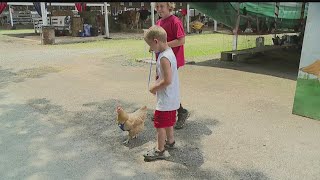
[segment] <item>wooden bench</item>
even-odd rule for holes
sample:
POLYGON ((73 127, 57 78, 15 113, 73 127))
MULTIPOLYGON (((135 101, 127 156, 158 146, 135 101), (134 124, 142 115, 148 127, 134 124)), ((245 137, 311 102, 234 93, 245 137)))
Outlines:
POLYGON ((257 53, 260 53, 275 50, 287 48, 292 47, 297 45, 290 44, 286 44, 288 45, 276 46, 278 45, 273 45, 258 47, 248 49, 231 51, 227 51, 221 52, 221 60, 226 61, 230 61, 235 60, 233 61, 239 60, 239 58, 244 56, 248 57, 253 55, 257 53))

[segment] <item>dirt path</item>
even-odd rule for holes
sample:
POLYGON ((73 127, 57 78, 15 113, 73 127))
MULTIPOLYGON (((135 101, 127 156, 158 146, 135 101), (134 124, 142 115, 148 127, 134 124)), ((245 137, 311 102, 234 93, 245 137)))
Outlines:
POLYGON ((152 112, 155 98, 147 92, 148 65, 126 61, 123 54, 116 54, 105 55, 105 51, 116 51, 96 48, 79 49, 75 48, 63 49, 58 46, 40 46, 18 38, 0 36, 0 49, 0 173, 3 179, 179 179, 317 179, 320 175, 320 156, 319 152, 320 122, 291 114, 296 82, 286 77, 282 78, 265 73, 252 72, 242 68, 227 68, 219 66, 197 65, 187 65, 180 73, 183 105, 193 112, 185 129, 176 131, 177 150, 170 152, 171 156, 168 160, 148 163, 143 162, 142 154, 154 144, 154 130, 150 119, 146 124, 146 131, 136 140, 126 146, 121 143, 126 134, 115 125, 115 103, 120 102, 129 112, 145 104, 150 108, 149 116, 152 112))

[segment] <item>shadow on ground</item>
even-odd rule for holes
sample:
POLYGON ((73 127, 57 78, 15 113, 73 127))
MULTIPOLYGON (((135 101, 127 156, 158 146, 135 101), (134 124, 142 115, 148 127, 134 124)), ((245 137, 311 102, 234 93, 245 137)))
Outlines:
POLYGON ((40 78, 50 73, 56 73, 62 70, 60 69, 55 67, 45 66, 35 68, 23 69, 16 72, 13 71, 13 69, 5 69, 0 66, 0 89, 3 88, 7 87, 10 83, 17 83, 25 81, 28 78, 40 78))
MULTIPOLYGON (((81 111, 67 111, 61 106, 53 104, 48 100, 44 98, 42 99, 30 99, 24 104, 0 104, 0 151, 4 153, 0 153, 0 173, 4 179, 32 179, 36 178, 41 179, 103 179, 107 177, 114 178, 123 178, 128 177, 141 178, 146 176, 145 172, 132 165, 132 158, 128 149, 123 146, 121 142, 124 137, 115 123, 115 101, 111 100, 106 102, 84 104, 84 109, 88 109, 81 111)), ((146 177, 154 179, 153 175, 151 174, 146 177)))
POLYGON ((28 36, 41 36, 39 34, 31 33, 21 33, 17 34, 2 34, 4 35, 12 37, 20 38, 24 38, 28 36))
POLYGON ((218 120, 206 118, 197 118, 193 120, 196 116, 191 116, 188 121, 184 129, 175 131, 177 142, 176 149, 170 150, 169 152, 171 156, 167 160, 192 168, 199 168, 204 162, 201 139, 206 136, 211 136, 213 133, 209 127, 213 128, 219 124, 218 120))
POLYGON ((184 168, 177 166, 173 166, 175 167, 165 167, 163 170, 164 172, 169 171, 173 171, 179 179, 196 179, 217 180, 223 180, 227 179, 242 180, 268 180, 272 179, 267 176, 267 175, 262 172, 258 170, 253 169, 249 170, 242 170, 230 169, 230 172, 226 173, 223 173, 219 171, 212 169, 200 169, 188 168, 184 168))
POLYGON ((264 54, 257 54, 256 56, 239 61, 233 62, 221 61, 218 59, 214 59, 193 64, 199 66, 205 66, 222 68, 254 73, 268 75, 292 80, 296 80, 298 72, 299 65, 300 59, 300 51, 296 49, 290 49, 286 50, 277 50, 269 52, 265 52, 264 54))
MULTIPOLYGON (((0 166, 0 173, 5 179, 16 178, 37 178, 44 179, 48 178, 57 179, 102 179, 107 177, 114 178, 149 178, 158 179, 162 172, 146 172, 138 162, 143 158, 141 155, 148 144, 155 142, 155 131, 151 119, 153 110, 149 110, 145 130, 138 138, 133 140, 127 145, 121 144, 126 137, 127 133, 120 130, 116 123, 116 104, 120 101, 114 99, 98 102, 84 103, 81 111, 67 111, 62 106, 53 104, 46 98, 40 99, 30 99, 24 104, 0 104, 0 145, 0 163, 7 166, 0 166)), ((200 168, 204 161, 201 138, 214 135, 213 129, 221 122, 214 119, 200 117, 193 113, 185 129, 176 131, 177 149, 171 152, 168 160, 177 164, 172 167, 164 167, 164 172, 177 175, 173 178, 187 178, 223 179, 224 175, 212 169, 204 170, 200 168)), ((257 176, 264 177, 263 173, 252 171, 245 172, 237 171, 234 178, 247 179, 257 176)), ((132 112, 140 107, 135 103, 119 102, 127 112, 132 112)), ((253 178, 257 179, 268 179, 266 178, 253 178)))

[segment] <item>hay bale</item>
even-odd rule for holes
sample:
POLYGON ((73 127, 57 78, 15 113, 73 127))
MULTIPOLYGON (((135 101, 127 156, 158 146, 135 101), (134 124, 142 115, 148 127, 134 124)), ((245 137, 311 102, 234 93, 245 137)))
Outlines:
POLYGON ((79 35, 79 31, 83 31, 83 21, 81 17, 72 17, 71 21, 71 25, 72 35, 74 37, 78 37, 79 35))

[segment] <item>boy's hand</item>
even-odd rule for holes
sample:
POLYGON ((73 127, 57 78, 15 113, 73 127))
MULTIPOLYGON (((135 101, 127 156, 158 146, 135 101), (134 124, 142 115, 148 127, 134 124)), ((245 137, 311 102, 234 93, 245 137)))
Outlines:
POLYGON ((156 93, 155 86, 152 86, 149 91, 154 95, 156 95, 156 93))

